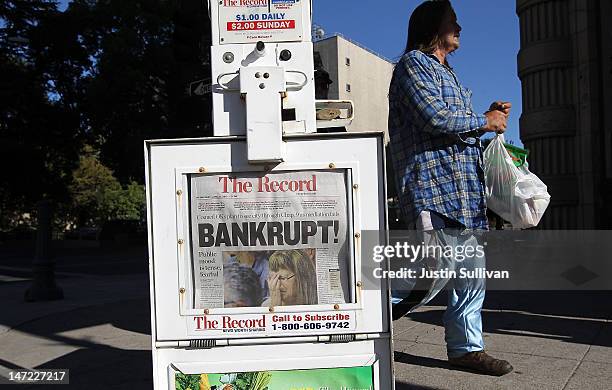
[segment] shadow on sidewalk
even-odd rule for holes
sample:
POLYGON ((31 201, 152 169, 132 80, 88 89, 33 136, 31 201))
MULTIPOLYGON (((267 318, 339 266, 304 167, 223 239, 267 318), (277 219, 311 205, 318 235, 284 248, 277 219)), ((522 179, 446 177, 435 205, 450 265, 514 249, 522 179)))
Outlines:
MULTIPOLYGON (((54 314, 20 326, 19 331, 44 338, 45 340, 78 349, 45 363, 35 368, 65 368, 70 370, 70 388, 87 389, 118 389, 135 390, 152 388, 152 360, 149 346, 128 345, 123 349, 103 344, 99 341, 92 340, 90 336, 74 335, 73 331, 90 328, 95 326, 109 324, 120 330, 150 336, 150 316, 148 299, 134 299, 78 309, 72 311, 54 314)), ((99 339, 120 345, 122 341, 132 341, 133 336, 128 333, 117 331, 107 335, 101 334, 99 339)), ((23 389, 39 389, 41 386, 24 386, 23 389)))
POLYGON ((403 382, 399 381, 395 381, 395 389, 398 390, 439 390, 435 388, 418 385, 403 382))
MULTIPOLYGON (((552 339, 571 343, 612 347, 612 334, 603 332, 612 311, 612 292, 549 292, 545 291, 531 292, 501 292, 487 292, 484 308, 490 310, 505 310, 500 312, 490 311, 483 313, 483 330, 488 333, 552 339)), ((411 320, 422 323, 443 326, 442 321, 444 310, 431 310, 423 312, 418 312, 407 315, 411 320)), ((445 305, 445 293, 441 293, 431 304, 436 305, 445 305)))
POLYGON ((437 368, 441 368, 453 370, 454 368, 445 360, 438 359, 434 358, 417 356, 413 355, 403 352, 398 351, 394 351, 394 361, 396 362, 413 365, 417 365, 422 367, 437 368))
MULTIPOLYGON (((80 246, 79 242, 61 241, 52 241, 52 257, 55 264, 55 272, 60 273, 73 273, 95 275, 107 275, 148 274, 148 250, 146 244, 130 244, 98 247, 80 246)), ((0 269, 2 273, 7 273, 7 268, 24 272, 31 273, 34 254, 34 243, 29 241, 16 241, 8 243, 0 244, 0 269)))
MULTIPOLYGON (((449 364, 447 360, 438 359, 429 357, 425 357, 412 355, 407 353, 398 351, 394 351, 394 360, 396 363, 400 363, 419 366, 422 367, 436 368, 440 368, 445 369, 451 371, 458 371, 465 372, 474 373, 474 371, 466 368, 456 367, 449 364)), ((482 375, 488 375, 486 374, 479 374, 482 375)))
MULTIPOLYGON (((99 389, 126 390, 153 389, 152 374, 152 357, 150 351, 138 350, 123 350, 100 345, 91 345, 87 348, 78 350, 48 362, 37 368, 47 368, 51 369, 66 368, 70 369, 69 388, 95 390, 99 389)), ((41 389, 40 384, 21 388, 36 390, 41 389)))
MULTIPOLYGON (((49 315, 43 319, 22 325, 17 329, 20 331, 62 342, 67 342, 58 334, 71 330, 82 329, 104 324, 110 324, 116 328, 145 335, 150 335, 150 307, 148 299, 128 299, 122 301, 76 309, 71 311, 49 315)), ((68 344, 78 344, 78 339, 68 344)))

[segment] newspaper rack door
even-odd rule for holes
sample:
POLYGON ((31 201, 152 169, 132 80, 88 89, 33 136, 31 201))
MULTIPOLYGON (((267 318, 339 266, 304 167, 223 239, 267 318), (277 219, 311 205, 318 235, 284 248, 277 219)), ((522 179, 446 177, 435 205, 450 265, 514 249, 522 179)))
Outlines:
POLYGON ((272 166, 249 165, 244 137, 146 141, 146 150, 154 378, 155 389, 275 389, 304 388, 329 389, 351 388, 387 390, 393 388, 389 287, 385 279, 365 282, 368 258, 361 254, 362 233, 373 232, 381 244, 386 242, 386 192, 383 135, 379 132, 340 135, 312 134, 285 137, 287 156, 285 162, 272 166))

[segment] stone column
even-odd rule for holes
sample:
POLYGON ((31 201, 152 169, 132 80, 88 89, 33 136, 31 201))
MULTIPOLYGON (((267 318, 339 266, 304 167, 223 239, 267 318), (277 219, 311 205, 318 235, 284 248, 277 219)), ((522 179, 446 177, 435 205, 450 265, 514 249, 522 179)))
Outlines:
POLYGON ((605 186, 603 189, 604 197, 603 201, 605 205, 604 212, 600 213, 601 218, 606 223, 599 227, 612 230, 612 23, 609 22, 612 15, 612 1, 601 1, 599 15, 600 19, 599 24, 601 28, 601 42, 602 70, 601 68, 603 95, 600 104, 604 124, 602 127, 604 131, 604 139, 602 145, 604 151, 605 161, 605 186))
POLYGON ((544 228, 594 228, 600 225, 596 213, 598 188, 601 176, 598 161, 602 156, 596 144, 600 141, 599 115, 597 111, 598 78, 596 70, 599 66, 597 45, 601 38, 595 33, 598 27, 596 10, 599 6, 599 0, 517 0, 517 11, 520 21, 521 49, 518 56, 518 68, 523 90, 523 111, 520 121, 521 139, 530 151, 530 167, 548 186, 552 199, 551 204, 540 226, 544 228))

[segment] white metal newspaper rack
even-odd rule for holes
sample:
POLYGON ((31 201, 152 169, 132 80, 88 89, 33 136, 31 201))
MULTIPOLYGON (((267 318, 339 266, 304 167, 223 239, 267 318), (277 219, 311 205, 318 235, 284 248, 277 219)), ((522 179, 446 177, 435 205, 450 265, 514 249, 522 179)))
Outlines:
POLYGON ((384 164, 384 141, 382 132, 351 134, 315 134, 316 129, 310 29, 310 3, 303 0, 224 0, 210 3, 213 22, 213 78, 220 80, 213 87, 215 138, 149 141, 145 142, 148 209, 154 379, 155 389, 191 390, 370 389, 385 390, 393 388, 392 353, 389 288, 386 279, 365 281, 371 257, 363 256, 361 248, 364 232, 375 232, 380 243, 386 243, 386 190, 384 164), (282 51, 290 50, 291 66, 279 65, 282 51))

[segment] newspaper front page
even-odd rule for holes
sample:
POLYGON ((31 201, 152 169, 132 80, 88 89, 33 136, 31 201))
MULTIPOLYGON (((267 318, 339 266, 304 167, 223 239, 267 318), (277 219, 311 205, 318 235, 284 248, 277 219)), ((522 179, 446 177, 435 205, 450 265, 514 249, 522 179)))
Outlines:
POLYGON ((194 300, 194 309, 268 306, 284 306, 347 303, 350 299, 348 280, 349 276, 350 256, 347 244, 348 225, 346 172, 340 170, 320 171, 313 170, 278 173, 242 173, 235 175, 193 175, 190 180, 191 194, 190 210, 192 245, 194 300))

